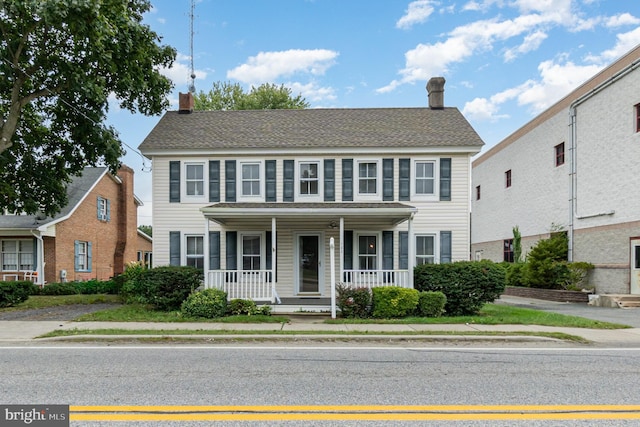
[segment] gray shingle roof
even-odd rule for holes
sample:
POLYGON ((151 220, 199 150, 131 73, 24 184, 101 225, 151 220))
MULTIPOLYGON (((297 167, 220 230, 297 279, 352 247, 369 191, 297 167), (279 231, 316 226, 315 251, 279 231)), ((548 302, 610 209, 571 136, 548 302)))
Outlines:
POLYGON ((68 203, 59 213, 52 217, 41 218, 35 215, 0 215, 0 229, 33 229, 66 216, 73 210, 91 188, 103 175, 107 171, 107 167, 85 167, 81 176, 74 177, 67 187, 68 203))
POLYGON ((368 109, 323 109, 277 110, 213 111, 195 111, 190 114, 181 114, 176 111, 167 112, 138 148, 143 152, 162 150, 243 149, 353 148, 398 147, 482 147, 483 141, 456 107, 438 110, 423 108, 372 108, 368 109))

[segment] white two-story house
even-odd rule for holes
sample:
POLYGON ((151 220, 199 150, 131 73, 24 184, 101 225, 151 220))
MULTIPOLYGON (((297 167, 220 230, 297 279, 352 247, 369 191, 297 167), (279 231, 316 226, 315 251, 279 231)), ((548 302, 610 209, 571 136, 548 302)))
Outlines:
POLYGON ((429 80, 429 108, 329 109, 227 111, 193 111, 192 94, 180 94, 180 111, 168 111, 139 147, 153 163, 153 199, 154 265, 189 265, 204 269, 205 286, 225 289, 230 297, 302 305, 313 300, 327 302, 330 294, 330 238, 335 239, 335 281, 351 286, 413 286, 412 268, 419 263, 442 263, 470 259, 470 158, 481 149, 483 142, 458 109, 443 106, 444 78, 429 80))

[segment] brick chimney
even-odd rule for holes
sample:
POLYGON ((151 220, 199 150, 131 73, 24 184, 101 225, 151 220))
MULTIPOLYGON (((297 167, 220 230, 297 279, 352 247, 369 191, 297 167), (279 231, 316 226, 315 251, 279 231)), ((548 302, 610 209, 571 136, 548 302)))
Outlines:
POLYGON ((193 112, 194 106, 194 100, 193 96, 191 92, 185 93, 179 93, 179 107, 178 114, 189 114, 193 112))
POLYGON ((429 109, 444 109, 444 89, 445 81, 444 77, 432 77, 428 82, 426 87, 428 94, 429 109))

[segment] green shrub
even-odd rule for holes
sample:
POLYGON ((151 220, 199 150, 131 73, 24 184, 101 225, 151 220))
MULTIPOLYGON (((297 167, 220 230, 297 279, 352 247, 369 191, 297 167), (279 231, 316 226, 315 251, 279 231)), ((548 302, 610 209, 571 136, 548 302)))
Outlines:
POLYGON ((494 301, 504 292, 505 284, 505 270, 500 265, 487 260, 482 261, 465 261, 446 264, 423 264, 415 268, 414 273, 415 288, 421 291, 439 291, 445 294, 447 302, 445 306, 446 314, 450 316, 476 315, 485 303, 494 301))
POLYGON ((16 305, 27 300, 32 291, 33 283, 29 281, 7 281, 5 282, 0 282, 0 307, 8 307, 16 305))
POLYGON ((594 265, 590 263, 586 262, 573 262, 571 263, 567 263, 568 273, 565 283, 563 287, 568 290, 574 290, 579 291, 588 287, 588 276, 590 271, 594 269, 594 265))
POLYGON ((341 284, 335 287, 337 292, 336 303, 338 308, 340 309, 342 317, 349 318, 365 318, 369 317, 371 311, 372 299, 371 289, 364 287, 354 288, 341 284))
POLYGON ((46 295, 50 296, 61 295, 74 295, 80 293, 74 282, 65 282, 63 283, 53 283, 45 285, 40 291, 39 295, 46 295))
POLYGON ((115 280, 101 281, 94 279, 90 280, 81 282, 72 282, 76 288, 77 293, 84 294, 116 294, 115 280))
POLYGON ((506 286, 524 287, 528 286, 524 273, 526 264, 522 263, 509 263, 506 267, 505 265, 506 271, 505 279, 506 281, 506 286))
POLYGON ((445 313, 446 297, 443 292, 433 291, 424 291, 419 293, 419 298, 418 305, 416 309, 416 314, 421 317, 439 317, 445 313))
POLYGON ((227 309, 227 293, 218 289, 205 289, 205 290, 193 293, 181 304, 181 311, 183 315, 191 317, 216 318, 225 316, 227 309))
POLYGON ((119 289, 119 293, 125 303, 129 304, 134 303, 139 303, 146 304, 145 292, 141 278, 144 273, 148 271, 141 263, 131 262, 125 266, 125 272, 117 279, 121 284, 119 289))
POLYGON ((193 292, 201 285, 202 279, 202 271, 193 267, 179 266, 168 266, 151 269, 145 269, 136 280, 137 284, 136 291, 140 293, 139 298, 143 303, 154 305, 156 309, 163 311, 179 310, 182 304, 192 292, 193 292))
POLYGON ((419 301, 419 292, 415 289, 411 289, 394 286, 385 286, 383 287, 376 287, 372 288, 372 316, 376 318, 398 318, 405 317, 414 313, 419 301))
POLYGON ((257 309, 255 302, 251 300, 241 299, 234 299, 228 302, 227 309, 227 313, 233 315, 249 315, 254 314, 257 309))
POLYGON ((569 270, 567 266, 568 246, 568 237, 563 233, 556 233, 549 238, 538 241, 528 254, 527 261, 524 273, 526 282, 533 288, 552 289, 561 289, 569 276, 569 270))

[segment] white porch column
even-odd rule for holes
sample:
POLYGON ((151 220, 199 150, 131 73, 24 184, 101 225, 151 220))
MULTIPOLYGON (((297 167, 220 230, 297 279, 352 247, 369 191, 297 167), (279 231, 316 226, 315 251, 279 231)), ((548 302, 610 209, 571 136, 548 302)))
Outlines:
POLYGON ((414 285, 414 278, 415 256, 415 239, 413 235, 413 228, 412 224, 414 216, 413 212, 408 221, 408 243, 408 273, 409 283, 413 289, 414 285))
POLYGON ((276 240, 276 218, 272 216, 271 233, 271 248, 266 250, 271 250, 272 254, 271 260, 272 260, 271 272, 272 294, 271 302, 275 304, 276 298, 276 267, 277 261, 276 240))
POLYGON ((340 260, 339 258, 340 273, 339 282, 342 282, 344 279, 344 218, 340 216, 339 234, 340 240, 339 250, 339 254, 340 260))
POLYGON ((203 241, 204 261, 203 265, 204 275, 204 287, 206 290, 209 286, 209 281, 210 259, 210 243, 209 239, 210 225, 210 221, 205 217, 205 233, 203 241))

